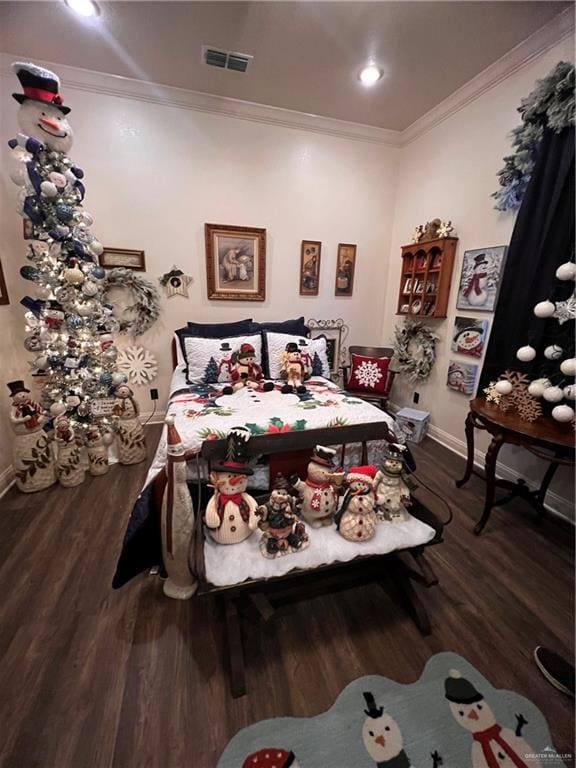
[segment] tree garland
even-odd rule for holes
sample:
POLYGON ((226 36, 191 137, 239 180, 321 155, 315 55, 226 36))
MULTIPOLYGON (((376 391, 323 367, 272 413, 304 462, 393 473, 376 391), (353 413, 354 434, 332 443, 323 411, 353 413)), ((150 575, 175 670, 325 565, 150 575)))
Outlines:
POLYGON ((501 211, 514 210, 520 207, 524 195, 534 167, 540 143, 547 127, 556 133, 575 124, 575 101, 574 97, 575 69, 573 64, 560 61, 549 75, 538 81, 535 88, 522 102, 518 110, 522 117, 522 123, 511 132, 514 153, 504 158, 505 166, 497 173, 501 189, 492 194, 496 201, 495 209, 501 211))
POLYGON ((114 288, 127 289, 131 291, 135 302, 127 307, 121 317, 117 318, 119 325, 119 331, 127 333, 134 337, 139 336, 146 332, 158 318, 160 313, 160 298, 159 293, 155 285, 139 276, 132 270, 120 267, 108 271, 106 277, 105 293, 114 288))
POLYGON ((404 327, 396 326, 395 330, 394 351, 394 367, 397 372, 405 375, 412 381, 423 381, 428 378, 436 360, 436 344, 437 338, 431 330, 422 322, 405 322, 404 327))

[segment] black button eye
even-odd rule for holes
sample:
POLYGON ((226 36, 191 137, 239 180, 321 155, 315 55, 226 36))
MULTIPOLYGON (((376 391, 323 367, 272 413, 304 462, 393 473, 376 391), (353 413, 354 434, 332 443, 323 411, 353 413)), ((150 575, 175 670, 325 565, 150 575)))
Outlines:
POLYGON ((369 735, 372 737, 374 736, 374 732, 373 731, 369 731, 369 735))
POLYGON ((477 707, 478 710, 482 710, 482 705, 480 704, 478 704, 477 707))
POLYGON ((388 726, 386 726, 385 729, 385 731, 390 731, 390 727, 388 726))
POLYGON ((459 715, 462 717, 464 716, 464 712, 463 711, 459 711, 459 715))

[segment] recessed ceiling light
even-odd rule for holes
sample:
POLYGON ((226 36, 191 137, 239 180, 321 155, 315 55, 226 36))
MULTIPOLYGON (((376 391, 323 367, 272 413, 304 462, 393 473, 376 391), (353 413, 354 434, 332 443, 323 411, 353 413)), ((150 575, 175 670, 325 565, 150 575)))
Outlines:
POLYGON ((79 15, 85 17, 90 17, 99 15, 99 8, 93 0, 65 0, 65 3, 68 7, 79 15))
POLYGON ((373 85, 380 80, 383 74, 382 70, 374 64, 370 64, 361 70, 359 74, 359 78, 361 82, 364 86, 369 87, 373 85))

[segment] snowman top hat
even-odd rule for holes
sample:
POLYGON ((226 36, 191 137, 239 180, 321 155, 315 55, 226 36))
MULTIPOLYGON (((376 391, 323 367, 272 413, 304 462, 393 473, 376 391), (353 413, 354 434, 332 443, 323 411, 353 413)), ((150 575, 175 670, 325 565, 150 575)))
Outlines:
POLYGON ((333 465, 333 461, 336 454, 336 450, 331 448, 319 445, 316 445, 311 456, 310 461, 321 465, 330 467, 333 465))
POLYGON ((366 701, 368 709, 364 710, 366 715, 372 718, 376 719, 382 716, 384 711, 384 707, 377 707, 374 696, 371 692, 364 692, 363 695, 366 701))
POLYGON ((70 108, 63 105, 63 99, 59 91, 60 81, 57 75, 49 70, 32 63, 20 62, 14 62, 11 67, 21 84, 23 90, 23 94, 12 94, 13 98, 21 104, 28 100, 36 101, 56 107, 65 115, 70 112, 70 108))
POLYGON ((488 261, 485 253, 477 254, 474 258, 474 266, 477 267, 483 265, 487 265, 488 261))
POLYGON ((295 756, 293 752, 280 748, 274 748, 264 748, 248 756, 242 764, 242 768, 289 768, 295 764, 295 756))
POLYGON ((445 681, 445 698, 451 702, 461 704, 471 704, 482 700, 484 697, 474 686, 471 682, 464 678, 458 670, 450 670, 450 675, 445 681))
POLYGON ((252 475, 253 471, 248 465, 249 457, 247 449, 251 433, 246 427, 240 426, 231 429, 227 436, 227 446, 225 459, 213 465, 212 469, 217 472, 226 472, 234 474, 252 475))
POLYGON ((288 353, 293 353, 300 352, 299 345, 295 342, 289 342, 286 344, 285 351, 288 353))
POLYGON ((21 392, 30 393, 30 390, 26 388, 22 380, 17 380, 6 383, 10 391, 10 397, 13 397, 21 392))

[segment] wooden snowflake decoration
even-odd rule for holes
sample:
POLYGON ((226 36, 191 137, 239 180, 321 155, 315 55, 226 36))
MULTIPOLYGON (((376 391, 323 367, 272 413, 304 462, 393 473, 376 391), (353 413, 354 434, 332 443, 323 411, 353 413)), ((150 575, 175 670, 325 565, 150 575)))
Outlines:
POLYGON ((517 401, 516 405, 516 409, 521 419, 525 421, 532 422, 538 419, 542 414, 542 408, 540 402, 531 396, 526 391, 526 397, 522 400, 517 401))
POLYGON ((529 379, 527 375, 514 371, 505 371, 500 380, 507 380, 512 386, 512 391, 506 395, 501 395, 498 404, 499 409, 504 412, 515 410, 521 419, 530 422, 534 421, 542 415, 542 409, 539 401, 528 392, 529 379))
POLYGON ((437 237, 442 238, 448 237, 453 230, 452 221, 442 221, 440 225, 438 226, 437 231, 437 237))
POLYGON ((486 401, 492 403, 499 404, 502 396, 495 388, 496 382, 492 381, 489 386, 483 389, 483 391, 486 395, 486 401))
POLYGON ((139 386, 146 385, 155 379, 158 371, 158 365, 154 356, 144 347, 133 345, 120 350, 117 359, 117 366, 119 370, 127 376, 129 383, 139 386))

